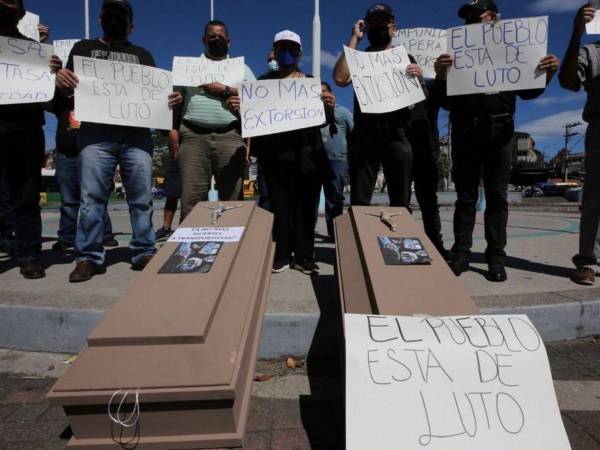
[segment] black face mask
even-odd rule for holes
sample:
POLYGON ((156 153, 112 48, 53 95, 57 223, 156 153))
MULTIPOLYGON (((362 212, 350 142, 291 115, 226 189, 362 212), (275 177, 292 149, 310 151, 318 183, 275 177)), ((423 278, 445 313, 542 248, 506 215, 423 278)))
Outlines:
POLYGON ((17 15, 18 11, 0 2, 0 27, 8 27, 17 25, 19 21, 17 15))
POLYGON ((367 31, 367 36, 370 43, 372 47, 378 48, 382 48, 387 47, 391 40, 391 38, 388 26, 378 26, 374 27, 370 27, 367 31))
POLYGON ((121 15, 112 13, 108 13, 103 15, 101 20, 103 29, 106 36, 116 39, 124 39, 127 37, 129 24, 127 18, 121 15))
POLYGON ((220 36, 212 39, 207 42, 208 50, 209 54, 217 58, 223 57, 227 55, 228 51, 228 43, 226 39, 220 36))

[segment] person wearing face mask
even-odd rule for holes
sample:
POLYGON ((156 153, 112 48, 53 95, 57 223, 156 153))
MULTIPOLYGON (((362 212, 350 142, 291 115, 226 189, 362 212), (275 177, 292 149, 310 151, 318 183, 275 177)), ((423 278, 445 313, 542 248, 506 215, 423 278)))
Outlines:
MULTIPOLYGON (((180 108, 176 108, 174 128, 171 132, 169 141, 172 158, 179 161, 182 187, 181 206, 181 221, 185 218, 199 202, 207 201, 213 175, 215 179, 220 201, 234 201, 243 199, 243 179, 248 157, 246 147, 242 139, 239 120, 229 111, 226 105, 228 98, 237 94, 237 87, 224 85, 218 81, 200 86, 182 88, 184 102, 180 108)), ((216 61, 229 58, 230 37, 226 24, 214 19, 206 25, 203 40, 205 51, 201 57, 216 61)), ((244 78, 247 82, 256 79, 246 64, 244 78)))
MULTIPOLYGON (((408 208, 410 204, 413 151, 408 137, 409 109, 407 108, 384 114, 368 114, 362 112, 355 95, 354 110, 354 118, 355 126, 348 147, 348 156, 351 190, 351 205, 366 206, 370 205, 379 169, 383 166, 391 206, 408 208)), ((386 50, 392 48, 392 36, 396 29, 394 12, 390 6, 383 4, 376 4, 368 9, 364 19, 356 22, 347 46, 355 50, 366 34, 370 45, 366 51, 372 52, 386 50)), ((342 87, 350 85, 352 81, 345 55, 342 53, 336 64, 333 77, 336 84, 342 87)), ((406 70, 409 75, 421 77, 423 72, 421 68, 415 64, 410 64, 406 70)))
MULTIPOLYGON (((21 274, 27 279, 37 279, 45 277, 45 270, 39 259, 42 229, 39 195, 41 188, 41 168, 44 160, 45 140, 43 129, 45 122, 43 109, 44 105, 39 103, 0 105, 0 142, 3 146, 0 150, 0 187, 4 192, 6 207, 0 211, 0 223, 7 222, 13 226, 15 238, 11 250, 19 265, 21 274)), ((25 8, 22 0, 0 0, 0 36, 30 41, 18 31, 17 25, 25 14, 25 8)))
MULTIPOLYGON (((489 267, 488 280, 495 282, 507 281, 505 266, 506 255, 508 210, 507 191, 510 178, 514 144, 514 118, 517 96, 524 100, 534 99, 542 95, 545 89, 525 90, 492 94, 473 94, 448 97, 446 93, 446 72, 453 63, 452 57, 446 54, 439 57, 435 64, 436 82, 442 93, 441 105, 449 111, 452 130, 453 173, 458 197, 454 217, 454 229, 455 241, 449 266, 458 277, 468 270, 471 257, 472 236, 476 218, 476 206, 482 173, 486 198, 485 225, 485 234, 487 245, 485 256, 489 267)), ((494 0, 474 0, 459 9, 459 17, 469 24, 492 22, 498 18, 498 8, 494 0)), ((559 60, 552 54, 539 61, 538 69, 547 73, 548 84, 559 66, 559 60)))
MULTIPOLYGON (((78 139, 79 154, 81 203, 75 241, 77 265, 69 277, 70 282, 83 282, 106 271, 105 264, 106 255, 103 242, 105 211, 112 188, 112 183, 117 165, 120 169, 129 205, 133 234, 129 247, 133 251, 132 270, 143 270, 155 253, 155 236, 152 225, 153 208, 152 203, 152 161, 153 147, 150 129, 81 122, 78 139)), ((102 38, 77 42, 72 50, 65 69, 58 70, 56 81, 58 89, 70 104, 68 109, 73 110, 73 93, 79 81, 73 70, 73 56, 88 57, 155 67, 153 56, 145 49, 134 45, 127 39, 133 30, 133 10, 128 0, 103 0, 100 21, 104 33, 102 38)), ((169 104, 172 108, 182 102, 181 94, 173 92, 169 97, 169 104)))

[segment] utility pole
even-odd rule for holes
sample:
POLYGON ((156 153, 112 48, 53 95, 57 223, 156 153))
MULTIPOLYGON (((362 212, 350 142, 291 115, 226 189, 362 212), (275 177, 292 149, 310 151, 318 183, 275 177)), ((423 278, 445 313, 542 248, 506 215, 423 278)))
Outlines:
POLYGON ((568 123, 564 125, 565 131, 565 135, 564 164, 564 171, 565 183, 568 182, 568 163, 569 151, 568 146, 570 138, 580 134, 577 132, 570 133, 572 129, 582 125, 582 122, 571 122, 573 123, 568 123))
POLYGON ((85 0, 84 5, 85 12, 84 17, 85 38, 90 40, 90 17, 89 0, 85 0))
POLYGON ((214 0, 210 0, 210 13, 211 21, 214 20, 214 0))
POLYGON ((320 78, 321 70, 321 31, 320 8, 320 0, 315 0, 314 4, 315 12, 314 10, 313 27, 313 41, 312 43, 313 47, 312 70, 313 77, 320 78))

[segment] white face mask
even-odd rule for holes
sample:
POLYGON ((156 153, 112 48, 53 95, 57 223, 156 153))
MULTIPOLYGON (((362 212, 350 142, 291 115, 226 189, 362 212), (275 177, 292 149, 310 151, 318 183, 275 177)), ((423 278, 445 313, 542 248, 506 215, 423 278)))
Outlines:
POLYGON ((279 67, 277 62, 276 60, 272 60, 268 62, 268 67, 270 71, 274 72, 278 71, 279 67))

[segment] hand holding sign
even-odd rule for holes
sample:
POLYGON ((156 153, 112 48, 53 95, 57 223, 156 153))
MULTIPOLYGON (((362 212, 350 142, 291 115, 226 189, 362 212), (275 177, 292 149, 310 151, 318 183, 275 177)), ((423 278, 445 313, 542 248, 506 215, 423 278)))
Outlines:
POLYGON ((600 7, 600 0, 595 0, 581 7, 578 11, 575 21, 575 30, 580 36, 586 29, 588 34, 600 34, 600 15, 596 15, 597 11, 600 7))

